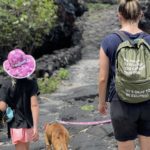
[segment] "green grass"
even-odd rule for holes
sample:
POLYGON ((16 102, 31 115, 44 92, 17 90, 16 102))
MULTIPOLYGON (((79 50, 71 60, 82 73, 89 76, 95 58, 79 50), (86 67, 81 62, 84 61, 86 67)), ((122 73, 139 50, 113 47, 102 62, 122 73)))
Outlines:
POLYGON ((44 94, 51 93, 57 90, 59 86, 60 85, 62 80, 67 79, 69 77, 69 73, 68 70, 67 70, 63 68, 61 68, 56 74, 50 77, 46 77, 38 79, 38 84, 41 94, 44 94))
POLYGON ((87 6, 90 12, 91 11, 100 10, 110 8, 112 6, 110 4, 96 3, 87 3, 87 6))
POLYGON ((92 105, 83 105, 81 108, 81 110, 87 111, 91 111, 94 110, 94 106, 92 105))
POLYGON ((69 73, 68 70, 64 69, 65 68, 60 68, 60 69, 57 74, 57 77, 63 80, 68 78, 69 77, 69 73))
POLYGON ((0 66, 0 74, 4 72, 3 67, 4 66, 0 66))

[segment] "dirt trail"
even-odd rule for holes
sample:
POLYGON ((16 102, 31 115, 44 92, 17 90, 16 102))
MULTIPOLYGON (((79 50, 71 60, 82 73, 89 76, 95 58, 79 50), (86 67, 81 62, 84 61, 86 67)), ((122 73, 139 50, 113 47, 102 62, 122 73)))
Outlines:
POLYGON ((84 18, 84 22, 83 24, 83 19, 78 21, 77 24, 81 24, 82 21, 83 34, 83 38, 82 42, 83 48, 81 49, 82 53, 82 60, 81 60, 74 65, 70 66, 69 68, 70 76, 70 80, 69 80, 65 82, 66 86, 62 85, 58 92, 60 92, 77 87, 94 84, 97 85, 98 67, 98 62, 99 52, 100 42, 103 37, 109 33, 110 33, 118 29, 118 24, 116 16, 116 6, 111 6, 109 9, 92 11, 90 12, 86 12, 82 18, 84 18))

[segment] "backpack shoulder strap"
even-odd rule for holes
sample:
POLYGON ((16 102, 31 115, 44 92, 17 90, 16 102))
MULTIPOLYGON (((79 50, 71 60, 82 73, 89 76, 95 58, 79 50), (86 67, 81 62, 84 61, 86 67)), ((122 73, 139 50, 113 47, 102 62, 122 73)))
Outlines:
POLYGON ((134 46, 135 45, 135 41, 130 39, 125 33, 119 30, 113 33, 117 35, 118 35, 122 42, 127 41, 129 41, 130 44, 134 46))

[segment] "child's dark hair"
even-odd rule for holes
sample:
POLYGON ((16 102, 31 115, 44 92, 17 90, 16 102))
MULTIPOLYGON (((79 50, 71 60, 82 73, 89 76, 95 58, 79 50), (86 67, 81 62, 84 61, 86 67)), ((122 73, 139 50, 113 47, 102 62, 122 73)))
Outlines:
MULTIPOLYGON (((17 83, 18 80, 13 78, 12 80, 11 78, 11 87, 9 93, 10 91, 10 97, 14 97, 15 95, 16 90, 18 89, 18 84, 17 86, 18 82, 17 83)), ((20 88, 19 86, 20 90, 22 89, 20 88)))
POLYGON ((127 20, 133 21, 137 21, 138 20, 140 16, 142 11, 141 8, 140 4, 138 0, 120 0, 120 2, 118 10, 121 15, 127 20))
POLYGON ((10 89, 10 97, 15 97, 15 94, 18 93, 18 95, 22 95, 23 94, 23 90, 28 87, 24 87, 24 83, 28 82, 27 81, 27 78, 23 78, 25 79, 12 79, 11 81, 12 85, 10 89))

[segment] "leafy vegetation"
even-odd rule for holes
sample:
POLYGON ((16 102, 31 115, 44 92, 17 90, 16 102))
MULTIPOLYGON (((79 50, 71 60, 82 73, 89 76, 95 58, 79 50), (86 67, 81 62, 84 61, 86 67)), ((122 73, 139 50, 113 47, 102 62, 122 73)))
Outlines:
POLYGON ((81 110, 87 111, 91 111, 94 110, 94 106, 92 105, 83 105, 81 108, 81 110))
POLYGON ((69 73, 68 70, 64 69, 65 68, 60 68, 60 70, 58 72, 57 76, 58 78, 63 80, 68 78, 69 77, 69 73))
POLYGON ((61 68, 54 76, 50 77, 46 77, 39 79, 38 80, 38 84, 40 91, 42 94, 51 93, 55 91, 59 86, 61 82, 61 80, 67 79, 69 76, 69 74, 68 70, 67 70, 63 68, 61 68))
POLYGON ((57 7, 54 3, 53 0, 1 0, 0 3, 0 34, 0 49, 6 50, 10 50, 15 47, 17 47, 22 48, 28 50, 31 54, 31 51, 33 48, 38 46, 42 44, 44 36, 48 34, 50 30, 54 25, 57 17, 56 15, 57 7))
POLYGON ((0 66, 0 74, 4 72, 3 67, 4 66, 0 66))
POLYGON ((87 3, 87 6, 90 12, 92 11, 105 9, 110 7, 111 5, 110 4, 96 3, 87 3))

